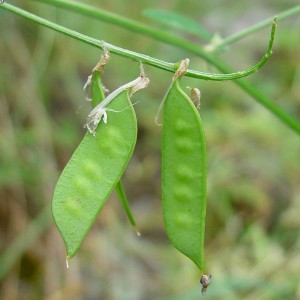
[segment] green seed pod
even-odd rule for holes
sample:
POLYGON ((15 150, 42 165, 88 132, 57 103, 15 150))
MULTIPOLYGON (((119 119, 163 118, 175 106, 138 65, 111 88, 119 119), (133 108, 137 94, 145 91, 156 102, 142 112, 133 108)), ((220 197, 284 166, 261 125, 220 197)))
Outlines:
POLYGON ((164 100, 163 113, 162 161, 162 198, 164 221, 168 237, 173 245, 181 252, 188 257, 204 272, 204 243, 205 227, 206 205, 206 149, 205 138, 199 113, 191 100, 181 89, 179 85, 179 79, 175 79, 164 100))
POLYGON ((106 201, 122 175, 133 152, 136 141, 137 131, 137 126, 136 117, 128 95, 128 87, 119 92, 110 102, 107 107, 107 113, 109 117, 108 124, 101 123, 95 130, 95 136, 87 133, 67 164, 58 181, 53 195, 52 209, 55 222, 62 236, 66 246, 68 258, 73 257, 77 252, 83 240, 106 201), (109 110, 122 111, 122 113, 116 113, 109 110))

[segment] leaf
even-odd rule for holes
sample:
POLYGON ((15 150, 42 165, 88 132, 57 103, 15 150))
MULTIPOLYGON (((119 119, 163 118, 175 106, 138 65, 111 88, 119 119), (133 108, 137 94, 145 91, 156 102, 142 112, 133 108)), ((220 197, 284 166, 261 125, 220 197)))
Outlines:
POLYGON ((185 32, 194 34, 208 41, 212 38, 212 34, 210 33, 203 27, 196 22, 189 18, 177 12, 166 11, 162 10, 151 9, 147 9, 143 11, 143 15, 147 16, 149 18, 159 22, 173 28, 179 29, 185 32))

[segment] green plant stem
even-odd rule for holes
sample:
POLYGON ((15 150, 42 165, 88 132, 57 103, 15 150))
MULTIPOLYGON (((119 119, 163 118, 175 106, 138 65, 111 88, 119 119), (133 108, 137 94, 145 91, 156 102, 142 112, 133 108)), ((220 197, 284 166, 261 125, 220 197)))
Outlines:
MULTIPOLYGON (((8 10, 18 15, 26 18, 39 24, 71 37, 72 37, 85 43, 101 49, 108 49, 111 53, 131 59, 167 71, 174 73, 177 68, 178 63, 171 63, 159 60, 146 55, 142 54, 118 47, 108 43, 90 37, 52 22, 28 12, 12 5, 5 3, 0 6, 1 7, 8 10)), ((276 27, 276 19, 275 17, 272 27, 269 45, 264 55, 260 61, 252 67, 246 70, 232 73, 222 74, 207 73, 191 70, 187 70, 184 76, 208 80, 221 81, 238 79, 249 75, 259 70, 267 61, 271 55, 276 27)))
POLYGON ((125 192, 121 179, 120 179, 115 188, 120 199, 124 209, 127 215, 132 226, 136 229, 137 227, 136 222, 129 206, 125 192))
MULTIPOLYGON (((189 51, 198 55, 213 65, 214 65, 216 58, 208 53, 205 49, 200 48, 198 44, 194 44, 184 39, 180 38, 151 26, 147 25, 110 12, 104 10, 99 8, 96 8, 90 5, 75 1, 69 0, 39 0, 39 2, 43 2, 72 11, 115 25, 155 39, 160 41, 189 51)), ((296 6, 295 8, 286 11, 279 14, 281 20, 282 19, 295 14, 299 12, 300 6, 296 6)), ((271 25, 275 18, 271 18, 266 20, 267 23, 271 25)), ((267 24, 262 27, 260 28, 267 27, 267 24)), ((255 32, 252 29, 251 32, 255 32)))
MULTIPOLYGON (((148 25, 143 24, 121 16, 84 4, 75 1, 63 0, 39 0, 43 2, 83 14, 121 27, 147 36, 168 44, 193 53, 201 57, 221 71, 225 73, 230 73, 232 69, 214 56, 203 49, 199 47, 199 45, 165 32, 148 25)), ((286 125, 300 135, 300 123, 277 105, 269 98, 259 91, 245 80, 236 80, 235 83, 282 121, 286 125)), ((281 13, 280 18, 282 19, 295 14, 299 12, 299 6, 281 13)))
MULTIPOLYGON (((205 46, 206 50, 209 46, 210 51, 216 51, 216 50, 233 43, 260 30, 267 27, 271 25, 273 21, 273 18, 269 18, 267 19, 262 21, 254 25, 227 37, 223 39, 216 43, 205 46)), ((277 15, 278 20, 282 20, 286 18, 296 14, 300 12, 300 5, 299 5, 292 8, 282 12, 278 14, 277 15)))
MULTIPOLYGON (((75 1, 63 0, 41 0, 38 2, 42 2, 59 7, 64 8, 70 11, 73 11, 78 13, 84 15, 121 27, 134 32, 139 33, 168 44, 184 49, 190 50, 186 48, 182 48, 184 42, 187 48, 190 42, 185 41, 185 40, 172 35, 156 28, 127 18, 86 4, 79 2, 75 1)), ((209 55, 197 45, 199 53, 197 53, 207 61, 213 64, 214 58, 209 55)))
MULTIPOLYGON (((229 67, 225 65, 222 61, 213 56, 202 49, 198 45, 164 32, 155 28, 140 23, 96 8, 88 5, 73 1, 57 0, 41 0, 44 2, 78 12, 113 24, 132 31, 146 35, 155 39, 188 51, 201 57, 216 67, 221 71, 225 73, 230 73, 231 71, 229 67)), ((290 128, 300 135, 300 123, 284 111, 270 99, 250 84, 245 81, 237 80, 239 81, 235 81, 240 87, 277 117, 290 128)), ((21 12, 20 15, 30 19, 30 16, 36 17, 36 21, 38 24, 40 19, 42 21, 44 20, 25 11, 25 15, 22 14, 24 11, 7 4, 3 4, 0 6, 16 13, 21 12)), ((99 41, 95 39, 90 38, 87 41, 83 40, 85 42, 97 47, 101 48, 100 45, 93 44, 93 41, 99 43, 99 41)), ((78 36, 73 36, 81 41, 81 37, 86 37, 79 33, 78 36)), ((53 23, 56 28, 60 29, 62 27, 53 23)), ((60 31, 60 30, 50 27, 55 30, 60 31)), ((171 71, 167 67, 166 71, 171 71)), ((47 26, 46 24, 41 23, 42 25, 47 26)), ((172 70, 174 73, 174 68, 172 70)))

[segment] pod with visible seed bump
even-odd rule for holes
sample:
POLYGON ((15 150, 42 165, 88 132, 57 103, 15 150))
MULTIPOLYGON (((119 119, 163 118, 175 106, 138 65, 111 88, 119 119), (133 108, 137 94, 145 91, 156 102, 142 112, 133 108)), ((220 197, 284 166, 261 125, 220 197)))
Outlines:
POLYGON ((107 107, 109 118, 108 124, 100 123, 95 130, 95 136, 87 133, 64 169, 58 181, 53 195, 52 210, 55 222, 62 236, 66 246, 68 258, 73 257, 77 252, 83 240, 115 186, 120 179, 132 154, 136 142, 137 130, 137 125, 136 118, 128 93, 128 87, 116 95, 107 107), (115 113, 109 110, 122 111, 122 113, 115 113))
POLYGON ((191 100, 182 90, 179 85, 179 79, 175 79, 168 92, 164 100, 163 115, 162 160, 162 198, 164 221, 167 235, 171 242, 177 249, 188 257, 199 267, 201 271, 204 271, 204 243, 205 227, 206 205, 206 149, 205 138, 199 113, 191 100))

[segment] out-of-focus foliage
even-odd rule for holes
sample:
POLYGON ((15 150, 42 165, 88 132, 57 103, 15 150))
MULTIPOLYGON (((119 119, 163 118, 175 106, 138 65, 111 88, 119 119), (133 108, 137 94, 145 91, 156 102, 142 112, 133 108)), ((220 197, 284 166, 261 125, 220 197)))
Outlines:
MULTIPOLYGON (((149 67, 145 68, 151 80, 150 88, 135 96, 139 128, 138 144, 125 176, 124 182, 142 237, 138 238, 131 229, 121 205, 113 194, 85 241, 78 255, 70 261, 70 269, 66 270, 64 245, 54 225, 49 209, 53 190, 59 174, 84 134, 83 124, 90 107, 84 100, 83 84, 101 55, 97 50, 0 10, 0 263, 1 299, 106 299, 129 300, 166 299, 200 299, 199 273, 191 262, 171 247, 163 229, 160 189, 160 154, 161 128, 155 125, 154 118, 158 106, 171 80, 170 74, 149 67)), ((300 165, 299 161, 300 137, 283 125, 232 83, 207 82, 184 78, 183 84, 200 88, 202 93, 201 114, 206 132, 208 148, 208 199, 206 233, 206 267, 213 277, 205 299, 300 299, 300 165)), ((202 25, 210 32, 226 36, 295 5, 299 1, 225 1, 198 1, 107 1, 90 1, 89 3, 140 21, 156 24, 142 15, 143 9, 158 8, 182 13, 202 25)), ((247 80, 300 120, 300 59, 299 16, 278 23, 274 55, 264 68, 247 80)), ((15 1, 21 6, 42 16, 79 31, 114 44, 172 62, 189 56, 192 68, 206 71, 215 71, 198 57, 120 28, 30 1, 15 1)), ((231 46, 219 56, 237 70, 243 69, 258 61, 266 46, 270 30, 263 30, 231 46)), ((113 56, 104 73, 105 86, 111 90, 134 78, 139 72, 138 64, 113 56)), ((190 40, 198 41, 198 37, 177 32, 190 40)), ((175 29, 159 24, 160 28, 176 33, 175 29)))

